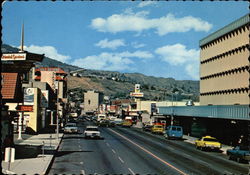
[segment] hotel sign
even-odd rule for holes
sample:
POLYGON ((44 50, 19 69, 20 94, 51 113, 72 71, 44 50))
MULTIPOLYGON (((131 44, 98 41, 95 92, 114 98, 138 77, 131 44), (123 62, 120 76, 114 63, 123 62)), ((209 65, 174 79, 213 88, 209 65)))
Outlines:
POLYGON ((17 61, 22 60, 26 60, 26 53, 10 53, 6 54, 3 54, 1 58, 1 61, 12 61, 19 60, 17 61))
POLYGON ((140 92, 134 93, 136 92, 132 92, 131 91, 130 96, 137 97, 143 97, 144 95, 144 94, 140 92))

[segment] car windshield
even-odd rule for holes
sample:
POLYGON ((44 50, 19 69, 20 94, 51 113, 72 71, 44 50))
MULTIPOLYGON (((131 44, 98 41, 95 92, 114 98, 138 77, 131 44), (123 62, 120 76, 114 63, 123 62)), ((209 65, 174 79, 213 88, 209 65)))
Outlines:
POLYGON ((177 131, 181 131, 181 127, 180 129, 178 126, 177 131))
POLYGON ((98 131, 98 129, 96 128, 86 128, 86 131, 98 131))
POLYGON ((205 141, 218 142, 218 140, 217 139, 209 138, 204 138, 204 142, 205 141))
POLYGON ((157 125, 159 126, 155 126, 155 128, 162 128, 162 125, 157 125))

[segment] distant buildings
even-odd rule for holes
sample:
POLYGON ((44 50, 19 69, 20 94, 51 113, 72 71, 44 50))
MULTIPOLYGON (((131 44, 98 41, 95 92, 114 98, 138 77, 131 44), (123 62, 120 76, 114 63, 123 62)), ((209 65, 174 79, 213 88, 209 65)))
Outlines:
POLYGON ((224 27, 208 36, 200 41, 200 105, 220 105, 249 104, 249 35, 249 13, 239 19, 224 27))

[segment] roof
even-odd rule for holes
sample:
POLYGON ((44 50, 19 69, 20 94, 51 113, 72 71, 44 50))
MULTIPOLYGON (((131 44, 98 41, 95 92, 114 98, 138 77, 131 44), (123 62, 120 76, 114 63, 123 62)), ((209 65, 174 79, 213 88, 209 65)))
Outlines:
POLYGON ((231 23, 220 29, 204 38, 200 40, 199 45, 202 46, 222 36, 228 33, 229 33, 234 30, 249 23, 249 14, 246 15, 231 23))
POLYGON ((15 97, 18 79, 18 73, 1 73, 2 77, 2 90, 1 88, 2 99, 15 99, 15 97))
POLYGON ((41 68, 36 68, 35 72, 36 71, 54 71, 59 74, 67 74, 62 68, 56 67, 39 67, 41 68))

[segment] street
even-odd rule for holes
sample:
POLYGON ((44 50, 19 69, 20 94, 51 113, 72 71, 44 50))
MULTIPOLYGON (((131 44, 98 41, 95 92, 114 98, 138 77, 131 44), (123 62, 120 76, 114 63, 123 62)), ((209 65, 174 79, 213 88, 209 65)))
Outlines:
MULTIPOLYGON (((222 154, 219 152, 204 152, 195 149, 194 145, 182 141, 174 140, 166 140, 162 136, 144 132, 139 129, 133 128, 124 128, 117 126, 113 128, 99 127, 103 139, 85 139, 82 134, 65 134, 49 174, 247 174, 248 170, 247 164, 239 164, 236 162, 228 160, 227 156, 222 154)), ((94 125, 90 122, 86 122, 80 125, 82 132, 87 125, 94 125)))

